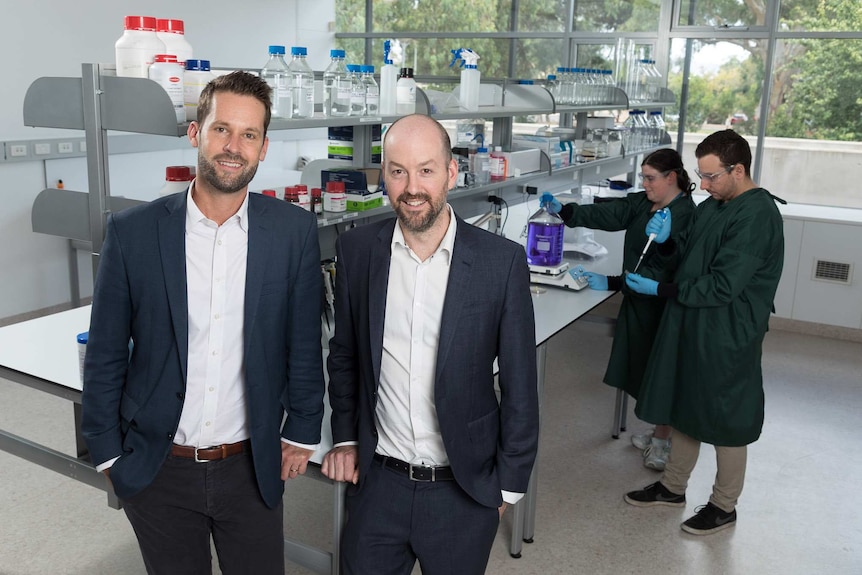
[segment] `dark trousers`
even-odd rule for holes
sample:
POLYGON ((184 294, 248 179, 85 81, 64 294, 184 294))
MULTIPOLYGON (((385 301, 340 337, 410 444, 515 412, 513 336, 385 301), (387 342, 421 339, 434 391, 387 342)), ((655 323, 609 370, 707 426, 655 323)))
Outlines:
POLYGON ((409 575, 418 559, 423 575, 480 575, 484 573, 499 523, 499 510, 480 505, 462 490, 454 480, 426 483, 413 481, 374 462, 358 493, 347 497, 347 523, 343 533, 341 551, 342 574, 347 575, 409 575))
POLYGON ((221 570, 225 575, 246 574, 284 574, 284 548, 282 503, 273 509, 268 508, 261 497, 256 483, 251 454, 244 452, 222 460, 202 463, 169 455, 152 484, 130 499, 122 500, 123 507, 137 537, 148 573, 152 575, 210 575, 212 571, 210 536, 215 544, 221 570))

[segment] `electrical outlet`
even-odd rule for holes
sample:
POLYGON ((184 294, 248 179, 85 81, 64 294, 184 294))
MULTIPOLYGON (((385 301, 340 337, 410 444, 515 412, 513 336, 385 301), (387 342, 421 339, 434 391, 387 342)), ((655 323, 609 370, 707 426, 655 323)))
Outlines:
POLYGON ((72 153, 73 151, 73 144, 69 142, 61 142, 59 143, 58 144, 58 153, 72 153))
POLYGON ((47 155, 51 153, 51 147, 50 143, 38 143, 34 145, 34 151, 36 155, 47 155))
POLYGON ((15 157, 20 157, 27 156, 27 144, 16 144, 9 147, 10 152, 10 156, 15 157))
POLYGON ((81 141, 79 144, 79 151, 83 153, 86 153, 87 149, 87 146, 85 141, 81 141))

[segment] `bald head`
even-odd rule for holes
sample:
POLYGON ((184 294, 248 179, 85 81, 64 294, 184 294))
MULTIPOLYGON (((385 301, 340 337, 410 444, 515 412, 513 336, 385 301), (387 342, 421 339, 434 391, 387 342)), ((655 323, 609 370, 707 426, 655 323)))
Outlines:
POLYGON ((451 143, 448 133, 441 124, 429 116, 418 114, 414 114, 402 117, 395 121, 385 133, 383 144, 383 158, 385 163, 388 149, 397 146, 402 146, 411 139, 418 138, 423 140, 434 139, 438 144, 442 154, 443 163, 448 164, 452 159, 451 143))

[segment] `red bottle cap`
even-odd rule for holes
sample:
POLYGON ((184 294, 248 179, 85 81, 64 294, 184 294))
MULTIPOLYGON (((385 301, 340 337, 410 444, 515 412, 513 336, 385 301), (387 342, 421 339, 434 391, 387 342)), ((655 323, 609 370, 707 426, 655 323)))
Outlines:
POLYGON ((265 189, 262 191, 262 195, 270 197, 276 197, 276 191, 272 189, 265 189))
POLYGON ((326 183, 326 192, 345 192, 345 183, 342 181, 330 181, 326 183))
POLYGON ((155 17, 145 16, 125 16, 124 27, 127 30, 151 31, 155 32, 157 29, 157 20, 155 17))
POLYGON ((160 32, 182 34, 184 34, 184 21, 176 19, 157 19, 157 31, 160 32))
POLYGON ((190 181, 193 179, 190 168, 187 166, 168 166, 166 169, 166 181, 190 181))

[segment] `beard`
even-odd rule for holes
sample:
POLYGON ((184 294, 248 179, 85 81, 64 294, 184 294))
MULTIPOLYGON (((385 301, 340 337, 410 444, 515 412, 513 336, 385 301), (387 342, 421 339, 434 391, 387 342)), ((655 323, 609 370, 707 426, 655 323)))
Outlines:
POLYGON ((426 194, 416 194, 412 195, 406 193, 401 195, 397 203, 393 208, 402 227, 412 233, 423 233, 430 229, 434 224, 442 211, 446 205, 446 195, 441 196, 440 201, 435 204, 432 198, 426 194), (420 213, 408 212, 402 207, 407 201, 423 200, 426 201, 426 210, 420 213))
POLYGON ((217 190, 226 194, 235 193, 245 188, 251 181, 255 175, 257 170, 257 164, 249 167, 243 158, 237 156, 223 155, 217 156, 211 161, 199 153, 197 177, 204 179, 208 184, 217 190), (220 176, 217 170, 217 160, 239 163, 245 165, 244 169, 233 176, 220 176))

